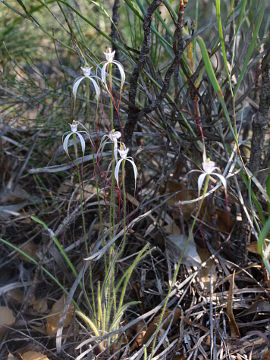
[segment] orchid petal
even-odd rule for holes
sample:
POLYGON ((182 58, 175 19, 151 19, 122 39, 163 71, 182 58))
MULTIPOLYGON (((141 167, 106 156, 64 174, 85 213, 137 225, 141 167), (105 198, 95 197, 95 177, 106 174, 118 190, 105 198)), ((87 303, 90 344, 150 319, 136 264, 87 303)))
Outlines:
POLYGON ((69 131, 65 132, 62 136, 62 142, 65 141, 63 140, 66 135, 71 133, 69 132, 71 131, 69 131))
POLYGON ((68 149, 68 145, 69 139, 72 134, 73 133, 69 133, 68 136, 67 134, 63 142, 63 146, 64 150, 69 157, 68 149))
POLYGON ((109 91, 106 79, 107 75, 107 71, 106 70, 107 66, 111 63, 111 64, 115 64, 117 66, 120 73, 120 77, 121 85, 120 84, 121 91, 123 87, 125 82, 125 74, 124 69, 121 63, 115 60, 111 61, 113 62, 106 62, 103 66, 101 72, 101 76, 102 82, 103 82, 105 86, 107 91, 109 92, 109 91))
POLYGON ((79 86, 82 80, 86 78, 84 76, 79 78, 75 81, 75 82, 73 86, 73 94, 76 99, 76 97, 78 89, 79 86))
POLYGON ((114 157, 117 162, 118 159, 118 145, 116 137, 113 141, 114 147, 114 157))
POLYGON ((116 65, 117 66, 120 73, 121 81, 121 91, 125 82, 125 74, 123 66, 121 63, 115 60, 112 63, 116 65))
POLYGON ((206 154, 206 150, 204 146, 203 153, 203 162, 204 164, 207 160, 206 154))
POLYGON ((113 143, 114 139, 119 139, 121 136, 121 132, 113 130, 108 134, 109 139, 110 139, 113 143))
POLYGON ((122 159, 126 159, 127 157, 128 151, 129 153, 129 148, 126 148, 124 144, 122 144, 123 148, 121 150, 121 147, 118 151, 121 158, 122 159))
POLYGON ((111 63, 111 61, 112 63, 115 55, 115 51, 111 51, 111 48, 108 52, 104 52, 105 57, 107 62, 111 63))
POLYGON ((83 155, 84 155, 85 151, 85 141, 82 135, 78 132, 76 132, 76 134, 78 137, 80 141, 83 155))
POLYGON ((114 175, 117 182, 117 186, 119 187, 119 172, 120 166, 122 162, 124 159, 120 159, 117 163, 115 167, 115 170, 114 175))
POLYGON ((76 122, 74 122, 70 124, 69 123, 71 130, 72 133, 76 133, 77 131, 78 126, 78 122, 74 121, 76 122))
POLYGON ((102 138, 101 143, 100 141, 100 145, 97 152, 98 153, 102 153, 106 144, 107 144, 111 141, 107 140, 106 141, 106 137, 108 137, 108 135, 104 135, 102 138))
POLYGON ((200 192, 205 178, 208 174, 206 173, 204 173, 200 175, 198 179, 198 192, 200 196, 200 192))
POLYGON ((218 168, 215 166, 215 162, 211 161, 208 158, 206 161, 202 163, 202 167, 204 171, 205 172, 209 174, 210 174, 216 169, 218 168))
POLYGON ((216 173, 212 173, 212 175, 214 175, 218 177, 223 185, 225 190, 226 193, 227 191, 227 185, 226 180, 223 175, 216 173))
POLYGON ((102 81, 105 86, 107 91, 109 92, 108 85, 107 87, 106 74, 107 76, 106 72, 106 68, 109 64, 109 62, 106 62, 103 66, 101 70, 101 77, 102 81))
POLYGON ((86 76, 92 83, 94 87, 96 95, 96 100, 98 100, 100 95, 100 89, 97 83, 92 77, 86 76))
POLYGON ((84 77, 86 77, 90 76, 92 68, 92 67, 87 66, 85 67, 81 67, 82 72, 83 70, 84 77))
POLYGON ((81 123, 77 122, 79 126, 80 125, 83 129, 86 129, 82 131, 79 132, 81 133, 85 133, 87 135, 92 146, 94 149, 94 145, 90 135, 86 127, 81 123))
POLYGON ((186 174, 188 175, 192 173, 197 172, 201 173, 203 171, 199 170, 198 170, 194 169, 196 170, 191 170, 186 174))

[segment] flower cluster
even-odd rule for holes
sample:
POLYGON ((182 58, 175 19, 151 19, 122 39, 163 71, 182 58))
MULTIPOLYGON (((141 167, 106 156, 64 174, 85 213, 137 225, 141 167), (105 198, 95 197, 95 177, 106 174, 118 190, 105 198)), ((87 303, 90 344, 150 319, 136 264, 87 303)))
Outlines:
POLYGON ((137 168, 135 163, 132 157, 128 157, 127 155, 129 151, 129 148, 125 148, 127 147, 122 143, 120 145, 120 149, 118 150, 120 157, 115 167, 115 170, 114 175, 117 182, 118 188, 119 186, 119 172, 122 161, 124 166, 126 161, 130 162, 133 168, 135 183, 135 189, 136 187, 136 182, 138 174, 137 168))
POLYGON ((125 80, 125 74, 124 69, 121 63, 114 59, 115 53, 109 47, 108 52, 104 52, 105 57, 106 61, 102 63, 103 65, 101 69, 101 78, 96 75, 92 75, 92 67, 86 65, 85 67, 81 67, 82 73, 83 71, 83 76, 78 77, 75 81, 73 87, 73 93, 75 100, 76 98, 78 89, 83 80, 88 79, 92 84, 94 88, 95 92, 96 101, 98 101, 101 93, 100 88, 98 84, 101 81, 107 91, 110 93, 110 90, 111 84, 107 85, 110 81, 108 73, 109 66, 116 65, 119 71, 120 75, 120 92, 122 92, 125 80))
POLYGON ((190 173, 193 172, 200 172, 201 174, 198 179, 198 192, 199 196, 201 191, 204 181, 207 176, 216 176, 220 180, 224 187, 226 193, 227 191, 227 185, 226 180, 224 176, 217 172, 214 172, 214 170, 219 170, 219 168, 215 166, 215 162, 211 161, 210 159, 206 157, 206 149, 204 148, 203 154, 203 158, 202 167, 203 171, 199 170, 191 170, 190 173))
MULTIPOLYGON (((116 60, 114 60, 115 52, 110 49, 104 53, 106 61, 101 64, 101 77, 99 77, 95 74, 92 73, 92 67, 87 65, 81 68, 83 75, 77 78, 74 83, 72 91, 73 91, 74 100, 76 100, 78 90, 83 81, 87 79, 89 80, 89 86, 91 83, 94 89, 96 101, 98 102, 101 94, 99 83, 103 84, 106 91, 112 96, 111 89, 112 88, 110 71, 112 66, 114 65, 118 68, 120 75, 120 94, 122 93, 125 80, 125 73, 122 64, 116 60)), ((119 188, 119 179, 120 165, 124 169, 126 161, 132 164, 135 181, 135 188, 138 174, 136 165, 132 157, 128 156, 129 148, 126 148, 125 144, 120 141, 122 133, 113 129, 110 132, 102 137, 97 153, 102 153, 104 148, 107 144, 111 143, 113 147, 113 159, 116 163, 115 167, 114 176, 119 188), (117 158, 119 154, 120 159, 117 158)), ((71 131, 65 133, 62 138, 63 143, 63 147, 68 156, 70 156, 68 150, 70 137, 73 136, 73 139, 78 138, 80 143, 83 155, 85 152, 85 140, 84 136, 88 136, 91 142, 91 138, 86 130, 78 130, 78 126, 85 128, 82 124, 74 120, 70 125, 71 131)))

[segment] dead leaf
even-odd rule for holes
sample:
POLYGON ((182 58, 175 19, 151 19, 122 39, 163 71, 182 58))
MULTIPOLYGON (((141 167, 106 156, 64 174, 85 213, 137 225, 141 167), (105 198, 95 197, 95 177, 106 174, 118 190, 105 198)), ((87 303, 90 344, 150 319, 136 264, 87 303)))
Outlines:
POLYGON ((234 224, 234 222, 231 213, 227 210, 216 208, 215 213, 216 211, 217 217, 216 230, 220 231, 218 232, 228 233, 230 232, 234 224))
MULTIPOLYGON (((252 253, 257 254, 259 254, 258 249, 258 245, 257 241, 254 241, 247 245, 247 250, 252 253)), ((269 239, 265 239, 266 246, 270 243, 269 239)))
MULTIPOLYGON (((21 245, 20 248, 22 250, 28 255, 33 258, 37 260, 38 259, 37 255, 38 245, 32 241, 27 241, 27 242, 21 245)), ((24 261, 26 262, 30 262, 30 260, 28 258, 21 254, 19 254, 19 258, 24 261)))
POLYGON ((184 234, 175 235, 177 234, 172 234, 166 237, 166 247, 172 260, 177 264, 180 259, 183 255, 182 264, 189 266, 197 266, 201 264, 201 260, 198 254, 196 246, 194 239, 192 234, 188 243, 187 244, 188 236, 184 234), (184 255, 182 254, 184 250, 184 255))
POLYGON ((163 227, 163 231, 164 230, 166 234, 170 235, 172 234, 176 235, 180 235, 181 233, 180 228, 176 225, 174 221, 172 223, 167 225, 163 227))
POLYGON ((7 292, 7 297, 9 301, 13 301, 17 303, 22 303, 23 300, 25 295, 24 296, 24 292, 20 289, 16 288, 17 289, 13 289, 7 292))
MULTIPOLYGON (((132 350, 142 347, 144 343, 144 338, 146 331, 146 326, 144 322, 142 321, 140 321, 140 322, 136 324, 135 329, 136 334, 138 334, 135 339, 132 345, 131 346, 131 351, 134 351, 132 350)), ((130 334, 130 338, 132 337, 130 334)))
MULTIPOLYGON (((56 335, 58 327, 59 322, 64 308, 66 299, 64 294, 52 307, 51 311, 47 318, 46 325, 47 335, 52 336, 56 335)), ((66 316, 64 323, 64 328, 68 326, 69 326, 73 319, 74 307, 73 305, 70 305, 69 309, 66 316)))
POLYGON ((215 286, 217 279, 216 265, 214 259, 208 259, 212 256, 211 255, 207 248, 205 248, 197 247, 197 250, 202 262, 205 262, 207 259, 206 265, 200 269, 199 275, 200 277, 200 282, 202 286, 204 291, 209 294, 211 283, 212 280, 213 287, 215 286))
POLYGON ((264 354, 262 358, 262 360, 270 360, 270 349, 268 349, 264 354))
POLYGON ((17 359, 16 356, 15 358, 13 354, 9 353, 7 359, 8 360, 17 360, 17 359))
POLYGON ((20 355, 22 359, 23 360, 49 360, 49 358, 45 355, 39 352, 33 351, 28 351, 20 355))
MULTIPOLYGON (((92 198, 91 201, 96 201, 97 199, 97 188, 91 184, 86 184, 83 189, 83 200, 87 200, 92 194, 92 198)), ((102 200, 103 199, 109 194, 106 194, 104 190, 100 190, 99 188, 99 196, 102 200)), ((75 200, 80 201, 80 193, 78 193, 75 200)), ((79 183, 78 185, 76 184, 79 188, 79 183)))
POLYGON ((259 254, 258 249, 258 245, 257 241, 253 242, 252 242, 246 246, 247 250, 248 251, 255 254, 259 254))
POLYGON ((233 272, 229 290, 228 295, 227 308, 227 312, 229 319, 231 332, 231 336, 234 337, 240 337, 240 332, 237 323, 236 323, 233 311, 233 292, 234 284, 235 272, 233 272))
POLYGON ((33 309, 38 313, 42 314, 46 312, 48 310, 48 306, 47 301, 45 298, 40 298, 38 299, 33 299, 32 304, 33 309))
MULTIPOLYGON (((181 201, 186 201, 195 199, 198 195, 195 191, 191 190, 185 189, 185 185, 178 182, 177 181, 169 180, 168 183, 168 193, 172 193, 180 191, 180 192, 171 198, 168 202, 169 205, 179 208, 178 202, 181 201)), ((181 205, 181 209, 183 213, 185 220, 188 220, 196 207, 197 207, 197 203, 195 202, 190 204, 181 205)), ((202 214, 205 205, 203 204, 201 211, 202 214)))
POLYGON ((9 327, 13 325, 15 321, 15 318, 12 311, 8 307, 4 306, 0 306, 0 341, 8 328, 9 327))

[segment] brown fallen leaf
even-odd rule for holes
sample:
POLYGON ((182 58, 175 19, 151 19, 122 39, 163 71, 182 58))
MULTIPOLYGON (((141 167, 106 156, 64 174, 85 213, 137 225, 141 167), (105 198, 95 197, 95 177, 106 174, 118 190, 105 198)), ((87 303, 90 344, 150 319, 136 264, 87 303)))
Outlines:
MULTIPOLYGON (((146 332, 146 326, 144 322, 142 321, 138 323, 137 323, 135 327, 135 331, 137 335, 132 345, 131 346, 131 351, 134 351, 132 350, 142 347, 144 343, 144 336, 146 332)), ((129 337, 131 338, 132 336, 130 335, 129 337)))
POLYGON ((235 272, 233 272, 229 290, 228 294, 227 309, 227 313, 229 318, 231 334, 232 337, 236 337, 239 338, 240 336, 240 332, 237 323, 236 323, 233 311, 233 292, 234 284, 235 272))
MULTIPOLYGON (((257 254, 259 254, 258 247, 258 243, 259 242, 255 241, 247 245, 247 250, 252 253, 257 254)), ((266 246, 267 245, 270 243, 269 239, 265 239, 266 246)))
POLYGON ((22 303, 24 298, 24 293, 21 289, 17 288, 15 289, 13 289, 7 292, 7 298, 9 302, 22 303))
POLYGON ((210 260, 211 255, 207 248, 205 248, 197 247, 198 253, 202 261, 203 262, 207 261, 205 266, 201 268, 199 272, 200 282, 204 291, 209 294, 211 283, 211 281, 214 287, 215 285, 217 280, 217 276, 215 260, 211 258, 210 260))
MULTIPOLYGON (((58 327, 59 322, 65 305, 65 301, 66 301, 65 295, 63 295, 52 307, 51 311, 47 318, 46 324, 46 328, 48 336, 52 336, 56 335, 58 327)), ((68 326, 69 326, 73 319, 74 307, 73 305, 70 305, 69 309, 66 316, 64 323, 64 328, 68 326)))
POLYGON ((45 298, 40 298, 38 299, 33 299, 32 304, 33 309, 38 313, 42 314, 46 312, 48 310, 48 306, 47 301, 45 298))
MULTIPOLYGON (((83 193, 83 200, 87 200, 88 198, 92 196, 92 197, 91 201, 93 202, 97 200, 97 188, 91 184, 87 184, 84 186, 83 193)), ((108 196, 109 194, 104 191, 99 189, 99 197, 102 199, 108 198, 108 196)), ((75 200, 80 201, 80 193, 78 193, 75 200)), ((79 188, 79 184, 75 184, 78 185, 79 188)))
POLYGON ((219 232, 228 233, 230 232, 234 224, 234 222, 231 214, 229 211, 217 208, 216 207, 217 221, 216 228, 219 232))
POLYGON ((0 340, 1 340, 5 332, 7 331, 8 327, 12 326, 14 324, 15 320, 15 318, 12 312, 8 307, 4 306, 0 306, 0 340))
POLYGON ((49 360, 49 358, 45 355, 39 352, 33 351, 28 351, 20 355, 22 359, 23 360, 49 360))
POLYGON ((247 251, 255 254, 259 254, 258 249, 258 245, 257 241, 253 241, 255 242, 251 242, 250 244, 247 244, 246 249, 247 247, 247 251))
MULTIPOLYGON (((37 255, 38 245, 32 241, 28 241, 20 246, 20 249, 24 251, 26 254, 35 259, 38 259, 37 255)), ((22 254, 19 254, 19 258, 24 261, 27 262, 31 262, 27 257, 22 254)))
POLYGON ((9 353, 7 359, 8 360, 17 360, 17 358, 15 358, 15 356, 13 354, 9 353))
POLYGON ((262 360, 270 360, 270 349, 266 350, 266 351, 263 355, 262 360))
MULTIPOLYGON (((195 199, 198 195, 195 191, 187 189, 185 189, 185 185, 173 180, 169 180, 168 183, 168 193, 172 193, 180 191, 180 192, 171 198, 169 199, 168 204, 174 207, 176 207, 179 211, 179 206, 178 202, 181 201, 186 201, 195 199)), ((186 204, 181 206, 181 207, 185 221, 189 219, 192 213, 196 208, 197 207, 197 203, 195 201, 194 203, 186 204)), ((201 214, 202 213, 205 206, 203 203, 203 206, 201 210, 201 214)))

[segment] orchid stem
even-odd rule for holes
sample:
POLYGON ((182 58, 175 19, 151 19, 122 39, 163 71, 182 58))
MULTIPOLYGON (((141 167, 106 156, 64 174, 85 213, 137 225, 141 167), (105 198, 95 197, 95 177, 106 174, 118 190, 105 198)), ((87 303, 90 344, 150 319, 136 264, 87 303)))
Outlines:
POLYGON ((190 229, 189 232, 188 238, 186 242, 180 258, 176 267, 172 281, 166 297, 165 300, 161 315, 158 323, 153 342, 150 358, 150 360, 153 358, 155 346, 159 330, 162 322, 169 298, 169 296, 171 292, 177 277, 179 270, 181 264, 186 250, 193 233, 193 230, 197 220, 207 191, 210 178, 210 175, 208 174, 205 181, 202 200, 200 201, 198 209, 193 221, 190 229))

